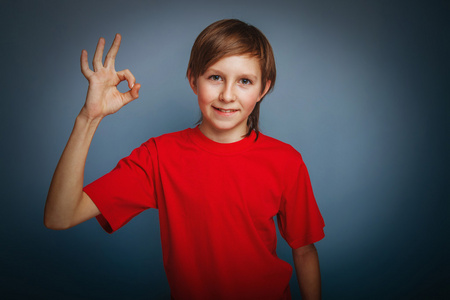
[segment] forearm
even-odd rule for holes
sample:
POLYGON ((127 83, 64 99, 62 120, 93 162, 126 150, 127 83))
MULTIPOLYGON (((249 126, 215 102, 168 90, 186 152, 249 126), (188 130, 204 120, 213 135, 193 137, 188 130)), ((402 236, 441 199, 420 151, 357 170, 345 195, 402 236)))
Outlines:
POLYGON ((73 130, 55 171, 49 190, 45 207, 44 218, 44 223, 48 228, 57 229, 64 229, 72 226, 73 220, 78 206, 83 197, 83 191, 84 171, 87 154, 94 134, 100 122, 100 118, 92 120, 83 115, 83 109, 76 119, 73 130))
POLYGON ((81 71, 89 82, 89 86, 84 106, 77 118, 72 132, 55 171, 50 187, 44 213, 44 223, 46 227, 53 229, 65 229, 78 224, 99 214, 100 212, 88 195, 83 192, 84 170, 88 151, 94 134, 101 120, 105 116, 116 112, 125 105, 139 97, 140 84, 135 83, 135 78, 129 70, 115 71, 115 58, 120 46, 121 36, 116 34, 113 44, 107 54, 103 64, 102 60, 105 40, 100 37, 93 60, 94 71, 89 68, 87 51, 83 50, 80 59, 81 71), (129 91, 120 94, 116 86, 124 80, 128 81, 129 91))
POLYGON ((317 250, 313 244, 297 249, 293 249, 293 257, 298 281, 302 297, 303 300, 321 299, 321 280, 319 262, 317 250))

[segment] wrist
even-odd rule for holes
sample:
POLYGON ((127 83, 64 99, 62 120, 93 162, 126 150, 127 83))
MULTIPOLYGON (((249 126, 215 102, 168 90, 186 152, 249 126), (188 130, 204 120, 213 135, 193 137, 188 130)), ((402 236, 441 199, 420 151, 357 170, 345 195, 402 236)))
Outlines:
POLYGON ((81 121, 87 124, 88 125, 92 125, 96 126, 100 123, 103 118, 103 116, 93 116, 90 114, 88 112, 85 106, 83 106, 77 117, 77 121, 81 121))
POLYGON ((82 109, 76 118, 75 123, 75 127, 80 129, 83 128, 81 132, 85 132, 86 133, 91 132, 90 136, 91 135, 95 132, 100 123, 103 118, 101 117, 93 117, 89 115, 86 111, 84 107, 82 109))

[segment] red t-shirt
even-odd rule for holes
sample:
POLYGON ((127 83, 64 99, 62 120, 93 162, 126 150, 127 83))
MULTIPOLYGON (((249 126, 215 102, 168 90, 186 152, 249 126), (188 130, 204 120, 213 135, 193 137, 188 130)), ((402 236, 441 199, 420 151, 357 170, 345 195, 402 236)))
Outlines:
POLYGON ((237 142, 228 144, 217 143, 209 139, 196 127, 150 139, 119 162, 115 169, 84 188, 101 212, 97 219, 106 231, 110 233, 118 229, 144 210, 150 208, 158 208, 164 264, 173 299, 290 299, 289 283, 293 267, 276 256, 276 230, 273 217, 277 216, 281 234, 293 249, 316 242, 324 237, 324 223, 313 194, 308 173, 300 154, 291 146, 261 134, 255 143, 255 133, 237 142))

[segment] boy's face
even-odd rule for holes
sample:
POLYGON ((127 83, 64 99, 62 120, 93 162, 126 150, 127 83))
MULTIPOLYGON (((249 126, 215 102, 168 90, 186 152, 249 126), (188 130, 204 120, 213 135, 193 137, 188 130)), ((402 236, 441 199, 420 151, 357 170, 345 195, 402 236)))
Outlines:
POLYGON ((247 132, 247 120, 252 111, 255 106, 267 92, 270 86, 270 82, 267 83, 263 93, 261 93, 262 88, 260 63, 257 58, 246 55, 239 55, 225 57, 209 67, 199 78, 189 78, 190 84, 194 92, 198 97, 198 102, 203 118, 199 128, 207 137, 218 142, 227 143, 240 140, 247 132))

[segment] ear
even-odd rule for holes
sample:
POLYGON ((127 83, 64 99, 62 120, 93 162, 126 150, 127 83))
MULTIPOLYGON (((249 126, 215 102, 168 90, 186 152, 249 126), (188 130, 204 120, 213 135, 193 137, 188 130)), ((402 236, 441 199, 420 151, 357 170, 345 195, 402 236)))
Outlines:
POLYGON ((257 102, 258 102, 266 95, 269 90, 271 85, 271 81, 269 79, 266 83, 264 90, 260 95, 260 96, 257 102))
POLYGON ((191 77, 191 72, 192 71, 188 70, 188 78, 190 86, 194 93, 195 94, 197 95, 197 91, 196 78, 192 76, 191 77))

